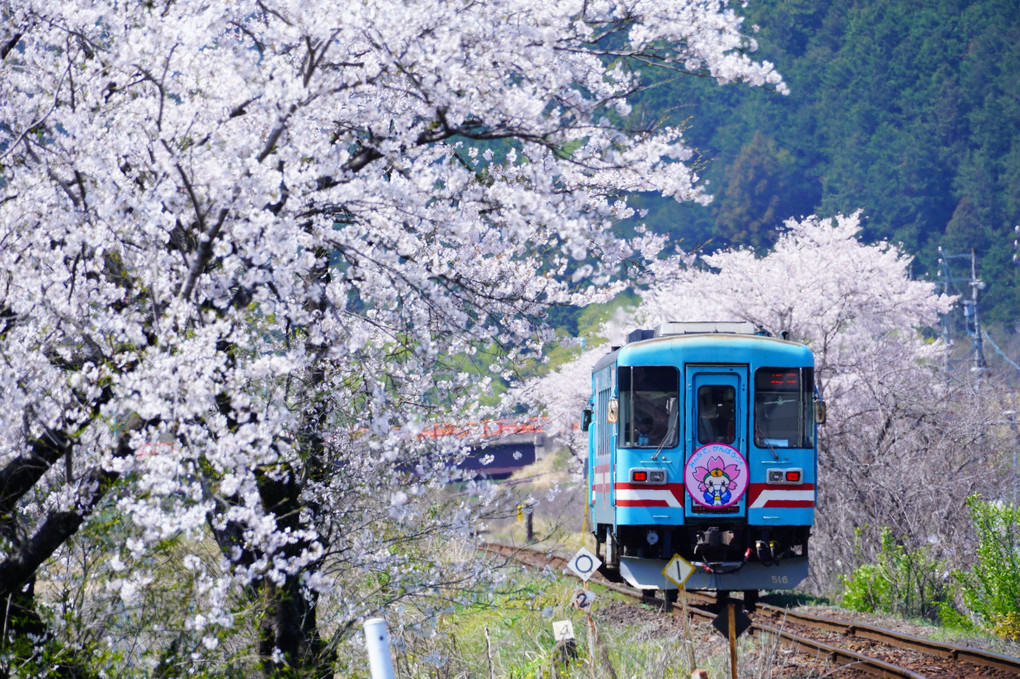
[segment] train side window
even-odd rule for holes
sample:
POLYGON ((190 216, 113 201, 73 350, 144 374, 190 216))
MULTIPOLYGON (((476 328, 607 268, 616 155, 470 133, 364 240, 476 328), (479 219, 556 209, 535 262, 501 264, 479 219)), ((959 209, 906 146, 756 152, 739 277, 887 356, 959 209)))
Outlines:
POLYGON ((705 385, 698 388, 698 439, 701 444, 716 443, 730 444, 736 439, 736 423, 735 390, 733 386, 727 385, 705 385))
POLYGON ((638 448, 674 448, 678 443, 679 370, 673 366, 620 366, 618 373, 618 380, 620 399, 620 433, 621 447, 638 448))

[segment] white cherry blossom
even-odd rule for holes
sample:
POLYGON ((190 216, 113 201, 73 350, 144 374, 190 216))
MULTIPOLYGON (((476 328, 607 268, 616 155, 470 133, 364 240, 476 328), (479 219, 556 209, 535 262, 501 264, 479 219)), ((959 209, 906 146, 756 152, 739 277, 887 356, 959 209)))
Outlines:
MULTIPOLYGON (((343 573, 366 568, 411 585, 388 546, 404 535, 471 534, 472 510, 466 505, 425 513, 444 480, 442 459, 415 435, 427 423, 469 417, 490 384, 463 366, 492 364, 492 375, 507 375, 518 358, 536 355, 549 333, 542 316, 550 304, 604 300, 621 287, 612 281, 622 260, 655 257, 658 241, 643 235, 631 244, 612 234, 613 221, 630 215, 626 193, 651 190, 681 201, 705 201, 679 129, 632 130, 626 120, 637 63, 663 63, 718 79, 785 89, 771 65, 754 61, 738 15, 720 0, 427 2, 268 0, 125 2, 110 0, 0 0, 0 431, 0 475, 20 482, 3 487, 3 596, 20 591, 102 503, 110 499, 132 524, 131 546, 117 558, 141 560, 147 549, 174 536, 196 543, 211 534, 223 554, 221 568, 196 569, 194 582, 218 593, 195 598, 194 630, 234 619, 225 607, 231 585, 266 605, 258 648, 263 662, 325 667, 331 654, 313 621, 320 596, 333 598, 337 629, 383 602, 340 593, 343 573), (417 468, 428 491, 409 498, 393 520, 385 501, 417 468)), ((202 639, 194 653, 223 649, 202 639)))

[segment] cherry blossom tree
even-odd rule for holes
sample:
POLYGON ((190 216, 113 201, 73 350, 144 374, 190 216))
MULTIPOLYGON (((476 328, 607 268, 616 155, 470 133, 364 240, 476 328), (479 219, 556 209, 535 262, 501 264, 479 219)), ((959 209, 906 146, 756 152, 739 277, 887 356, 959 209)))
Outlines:
POLYGON ((336 639, 379 600, 346 596, 340 573, 375 573, 395 600, 468 575, 411 566, 399 546, 439 531, 470 531, 470 514, 462 505, 434 510, 443 464, 418 453, 426 423, 464 416, 489 388, 488 378, 458 367, 471 360, 498 375, 542 346, 547 305, 604 299, 621 287, 611 281, 622 261, 650 259, 662 242, 644 233, 627 243, 611 233, 613 220, 630 216, 626 193, 651 190, 680 201, 705 201, 679 128, 629 128, 628 101, 640 82, 632 66, 646 61, 731 82, 785 89, 771 65, 748 57, 756 46, 725 1, 424 2, 166 1, 0 0, 0 508, 0 585, 9 636, 46 636, 32 585, 101 506, 129 519, 129 538, 108 561, 123 601, 136 597, 146 580, 131 575, 156 545, 183 536, 196 545, 211 535, 223 558, 212 566, 204 551, 180 562, 195 590, 189 625, 203 641, 192 658, 217 644, 202 631, 237 624, 227 600, 239 591, 257 606, 257 651, 265 674, 292 668, 329 677, 336 639), (320 621, 323 596, 336 603, 336 619, 320 621))
POLYGON ((587 458, 588 434, 580 428, 582 412, 591 398, 591 372, 594 365, 608 352, 610 347, 621 345, 628 332, 628 325, 634 322, 629 309, 623 307, 593 329, 594 335, 584 337, 585 342, 573 344, 569 349, 574 352, 573 357, 542 375, 525 380, 514 387, 508 395, 508 401, 523 407, 530 405, 540 407, 546 419, 546 430, 553 438, 555 446, 568 452, 572 460, 571 469, 576 474, 582 474, 587 458))

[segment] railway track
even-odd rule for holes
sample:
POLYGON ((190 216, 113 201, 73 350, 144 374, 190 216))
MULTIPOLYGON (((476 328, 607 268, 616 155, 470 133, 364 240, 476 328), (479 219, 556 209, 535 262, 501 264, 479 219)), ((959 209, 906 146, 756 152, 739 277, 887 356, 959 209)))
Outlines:
MULTIPOLYGON (((873 626, 843 621, 759 603, 751 615, 752 623, 747 632, 755 635, 766 635, 779 640, 781 644, 813 657, 825 659, 840 670, 834 676, 871 676, 916 679, 927 677, 946 679, 958 677, 979 677, 987 679, 1006 679, 1020 677, 1020 659, 971 648, 932 641, 873 626)), ((561 556, 527 548, 486 543, 484 549, 532 568, 559 571, 567 569, 568 560, 561 556)), ((717 614, 716 597, 690 591, 686 596, 686 611, 695 619, 710 622, 717 614)), ((664 599, 651 597, 597 575, 591 579, 601 586, 648 603, 654 603, 666 610, 672 608, 664 599)), ((673 608, 672 613, 680 616, 680 610, 673 608)))

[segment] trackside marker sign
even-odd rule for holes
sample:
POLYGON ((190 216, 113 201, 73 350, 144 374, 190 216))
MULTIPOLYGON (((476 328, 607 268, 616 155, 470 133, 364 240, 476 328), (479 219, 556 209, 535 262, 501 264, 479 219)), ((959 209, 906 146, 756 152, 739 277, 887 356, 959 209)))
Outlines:
POLYGON ((595 593, 586 589, 579 588, 575 589, 570 603, 571 607, 581 610, 589 610, 596 597, 595 593))
POLYGON ((587 549, 582 547, 568 563, 568 568, 586 582, 592 577, 602 563, 600 559, 587 549))
POLYGON ((678 555, 674 555, 672 559, 667 564, 662 572, 665 577, 679 587, 684 588, 686 582, 693 573, 695 569, 693 565, 678 555))

